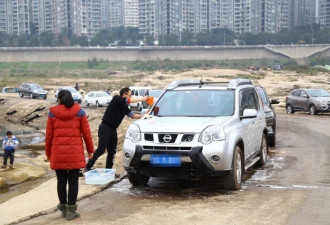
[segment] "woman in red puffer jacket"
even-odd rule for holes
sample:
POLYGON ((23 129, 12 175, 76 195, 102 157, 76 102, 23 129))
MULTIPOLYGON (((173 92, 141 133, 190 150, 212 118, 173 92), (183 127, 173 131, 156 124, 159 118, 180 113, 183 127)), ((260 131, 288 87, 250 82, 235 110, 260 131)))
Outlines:
POLYGON ((69 220, 76 218, 80 216, 76 211, 77 207, 76 202, 78 194, 79 169, 86 167, 83 142, 82 137, 83 137, 87 150, 89 158, 92 158, 94 150, 90 129, 85 112, 80 105, 75 104, 70 91, 65 90, 61 90, 58 94, 59 105, 50 108, 47 124, 46 133, 46 141, 45 145, 47 160, 50 161, 50 167, 56 171, 57 179, 58 180, 57 189, 59 200, 58 208, 61 212, 63 217, 65 217, 69 220), (67 183, 69 184, 68 195, 66 189, 67 183))

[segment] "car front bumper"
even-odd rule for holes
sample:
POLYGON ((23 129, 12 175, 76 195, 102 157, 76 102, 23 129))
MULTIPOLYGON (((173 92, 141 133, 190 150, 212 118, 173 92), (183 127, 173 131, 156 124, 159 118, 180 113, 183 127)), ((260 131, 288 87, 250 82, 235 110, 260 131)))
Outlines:
POLYGON ((231 173, 231 158, 229 164, 224 163, 226 157, 218 151, 215 152, 220 156, 220 162, 214 163, 207 159, 208 155, 212 154, 214 153, 206 153, 207 151, 204 146, 191 147, 191 150, 187 151, 177 150, 172 151, 164 150, 158 150, 156 145, 153 150, 148 150, 144 149, 142 145, 136 145, 134 151, 130 153, 132 155, 131 159, 125 158, 125 152, 130 152, 124 150, 124 167, 126 171, 131 172, 138 172, 142 174, 152 177, 160 177, 183 178, 185 179, 190 178, 197 178, 202 176, 213 177, 220 177, 231 173), (153 154, 170 154, 179 155, 181 158, 181 165, 178 167, 155 167, 151 165, 149 156, 153 154), (220 166, 223 169, 219 169, 220 166))

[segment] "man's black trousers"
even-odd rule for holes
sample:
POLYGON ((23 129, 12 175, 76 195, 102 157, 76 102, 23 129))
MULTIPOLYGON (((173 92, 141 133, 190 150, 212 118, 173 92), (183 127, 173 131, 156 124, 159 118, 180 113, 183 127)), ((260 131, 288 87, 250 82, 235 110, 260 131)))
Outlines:
POLYGON ((101 123, 99 127, 98 134, 99 140, 97 149, 94 153, 93 158, 89 160, 86 166, 87 169, 90 169, 94 165, 96 161, 105 151, 106 148, 108 152, 108 153, 106 161, 106 168, 112 169, 116 153, 117 143, 117 133, 116 129, 113 128, 104 123, 101 123))

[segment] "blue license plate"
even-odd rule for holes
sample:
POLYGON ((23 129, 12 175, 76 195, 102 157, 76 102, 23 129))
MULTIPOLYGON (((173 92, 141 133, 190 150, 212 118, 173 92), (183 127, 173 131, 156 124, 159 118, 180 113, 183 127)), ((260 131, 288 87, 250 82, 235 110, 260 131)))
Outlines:
POLYGON ((43 94, 41 94, 40 97, 45 97, 45 95, 43 94))
POLYGON ((74 97, 74 101, 77 101, 79 99, 75 98, 74 97))
POLYGON ((150 162, 151 166, 158 167, 180 167, 181 165, 181 159, 180 155, 166 154, 152 154, 150 157, 150 162))

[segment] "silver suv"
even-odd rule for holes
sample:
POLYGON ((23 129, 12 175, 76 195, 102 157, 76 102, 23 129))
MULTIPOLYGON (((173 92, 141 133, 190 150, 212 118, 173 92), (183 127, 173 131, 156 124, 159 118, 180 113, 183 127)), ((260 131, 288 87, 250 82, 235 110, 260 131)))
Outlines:
POLYGON ((187 178, 212 177, 223 177, 226 189, 238 190, 241 188, 242 176, 246 169, 258 162, 261 166, 267 163, 267 136, 269 132, 266 126, 265 112, 257 92, 250 80, 242 79, 236 79, 229 82, 203 82, 199 80, 184 80, 172 82, 167 89, 145 117, 131 124, 128 129, 124 143, 124 167, 128 174, 128 178, 133 186, 146 185, 150 177, 167 177, 183 179, 187 178))
POLYGON ((309 111, 310 115, 315 115, 319 112, 330 112, 330 93, 323 89, 294 89, 286 98, 286 105, 287 113, 290 114, 294 113, 296 111, 309 111))

